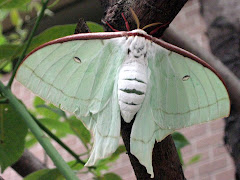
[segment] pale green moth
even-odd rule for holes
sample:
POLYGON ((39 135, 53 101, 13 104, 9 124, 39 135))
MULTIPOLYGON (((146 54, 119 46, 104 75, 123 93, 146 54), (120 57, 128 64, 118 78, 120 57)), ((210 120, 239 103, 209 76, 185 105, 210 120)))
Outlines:
POLYGON ((146 168, 148 173, 154 176, 152 165, 152 151, 155 141, 160 141, 177 129, 229 116, 230 104, 228 93, 221 79, 209 65, 197 57, 186 51, 151 36, 141 29, 131 31, 92 33, 86 33, 73 35, 54 40, 43 45, 32 51, 25 59, 18 71, 16 78, 20 82, 34 93, 64 110, 74 113, 94 134, 94 145, 89 159, 86 165, 90 166, 95 164, 97 160, 107 157, 117 149, 120 135, 121 114, 125 121, 130 122, 136 114, 132 129, 130 143, 130 150, 146 168))

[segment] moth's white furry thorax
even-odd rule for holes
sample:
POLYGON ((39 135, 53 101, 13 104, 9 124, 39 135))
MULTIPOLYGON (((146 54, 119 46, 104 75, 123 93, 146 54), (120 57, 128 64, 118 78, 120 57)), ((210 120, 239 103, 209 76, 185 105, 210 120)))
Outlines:
POLYGON ((147 35, 148 35, 147 32, 143 31, 145 30, 139 29, 134 29, 136 30, 132 30, 131 32, 136 33, 147 35))
MULTIPOLYGON (((121 114, 124 120, 129 123, 133 118, 140 108, 144 100, 147 88, 148 78, 148 68, 147 53, 150 41, 145 39, 144 37, 136 36, 130 36, 127 40, 128 49, 127 50, 128 56, 127 54, 126 58, 123 63, 119 73, 118 86, 118 99, 120 107, 121 114)), ((144 34, 146 32, 142 30, 138 29, 131 32, 136 32, 144 34)))

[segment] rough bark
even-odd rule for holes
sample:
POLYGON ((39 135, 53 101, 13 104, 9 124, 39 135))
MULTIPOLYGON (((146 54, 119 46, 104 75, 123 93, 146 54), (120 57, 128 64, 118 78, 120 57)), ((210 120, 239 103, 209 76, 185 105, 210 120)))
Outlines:
MULTIPOLYGON (((101 3, 105 5, 108 4, 105 13, 105 17, 101 21, 105 24, 106 20, 110 25, 119 30, 126 31, 126 27, 122 17, 120 13, 124 13, 132 30, 137 28, 136 24, 131 14, 130 9, 131 7, 137 15, 139 19, 140 23, 140 27, 153 23, 158 22, 166 24, 170 24, 175 17, 187 1, 188 0, 160 0, 162 1, 156 0, 120 0, 114 3, 110 0, 101 0, 101 3)), ((156 37, 160 37, 168 26, 166 25, 159 30, 154 36, 156 37)), ((148 28, 145 31, 149 33, 157 27, 155 25, 154 27, 148 28)), ((108 31, 112 30, 107 26, 105 26, 108 31)))
MULTIPOLYGON (((240 0, 227 0, 229 1, 221 0, 210 0, 212 1, 204 0, 200 0, 201 6, 201 12, 204 18, 207 25, 207 34, 209 38, 212 53, 220 59, 239 79, 240 77, 240 23, 239 18, 240 0)), ((228 150, 232 157, 235 163, 236 169, 236 179, 240 180, 240 115, 240 111, 239 106, 236 106, 236 104, 232 104, 231 116, 225 119, 225 135, 224 140, 228 150)))
MULTIPOLYGON (((101 2, 106 11, 105 16, 102 20, 104 24, 106 21, 116 29, 121 30, 126 30, 125 24, 121 15, 123 12, 128 21, 131 29, 136 29, 136 25, 133 19, 129 9, 131 7, 137 15, 140 21, 142 27, 148 24, 156 22, 160 22, 164 24, 171 22, 181 9, 188 0, 164 0, 160 1, 140 0, 131 1, 123 0, 115 1, 117 0, 101 0, 101 2)), ((154 179, 169 180, 173 180, 177 179, 180 180, 185 179, 182 168, 179 158, 171 136, 169 136, 160 142, 155 144, 153 151, 153 159, 154 179)), ((149 174, 147 174, 145 167, 141 165, 134 155, 130 154, 130 136, 132 125, 134 121, 133 119, 131 123, 125 123, 122 118, 121 125, 121 131, 122 137, 128 153, 130 160, 136 175, 137 179, 145 179, 143 180, 151 179, 149 174)), ((168 26, 167 24, 157 32, 154 36, 156 37, 160 37, 168 26)), ((147 28, 146 30, 148 33, 157 27, 147 28)), ((107 26, 104 27, 109 31, 112 30, 107 26)))
POLYGON ((25 150, 23 154, 19 160, 11 166, 17 173, 23 177, 24 177, 34 172, 42 169, 46 169, 47 167, 38 159, 30 152, 27 150, 25 150))

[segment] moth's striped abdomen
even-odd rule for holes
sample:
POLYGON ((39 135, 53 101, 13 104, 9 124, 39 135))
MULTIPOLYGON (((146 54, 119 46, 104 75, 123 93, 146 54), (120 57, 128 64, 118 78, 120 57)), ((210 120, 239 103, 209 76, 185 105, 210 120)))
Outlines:
POLYGON ((147 44, 145 38, 136 36, 131 38, 133 39, 129 39, 130 45, 128 51, 128 55, 125 60, 121 68, 119 73, 118 86, 118 97, 121 114, 125 122, 130 122, 133 118, 140 108, 144 100, 147 88, 148 78, 147 72, 148 68, 146 54, 147 56, 147 44))

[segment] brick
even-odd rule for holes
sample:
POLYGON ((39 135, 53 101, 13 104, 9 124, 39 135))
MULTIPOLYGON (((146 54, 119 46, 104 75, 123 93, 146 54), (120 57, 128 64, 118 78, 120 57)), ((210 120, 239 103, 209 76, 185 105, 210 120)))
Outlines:
POLYGON ((197 148, 199 149, 203 148, 207 148, 208 146, 212 146, 222 142, 223 134, 223 132, 218 132, 220 133, 216 133, 216 134, 204 137, 203 138, 203 139, 198 140, 197 143, 197 148))
POLYGON ((92 180, 93 179, 93 175, 90 173, 84 174, 78 173, 77 176, 79 179, 84 180, 92 180))
POLYGON ((210 154, 209 149, 203 149, 203 151, 198 151, 192 156, 199 155, 201 156, 199 162, 198 162, 195 164, 202 162, 203 162, 210 159, 210 154))
POLYGON ((222 144, 213 148, 213 153, 214 157, 218 157, 224 154, 228 154, 226 147, 225 148, 224 144, 222 144))
POLYGON ((188 178, 188 180, 193 178, 197 176, 195 173, 194 169, 192 168, 187 167, 184 171, 184 175, 187 180, 188 178))
POLYGON ((223 131, 225 124, 223 119, 218 119, 220 120, 216 120, 212 122, 211 122, 210 126, 212 131, 223 131))
POLYGON ((221 169, 226 168, 227 162, 226 158, 222 158, 220 159, 212 161, 214 162, 206 163, 204 164, 199 167, 199 173, 200 177, 205 175, 209 175, 213 173, 213 172, 221 169))
POLYGON ((121 162, 125 163, 129 161, 130 162, 128 155, 126 153, 122 153, 124 154, 121 154, 121 162))
POLYGON ((113 162, 113 166, 111 168, 112 171, 117 170, 117 169, 122 167, 125 166, 123 167, 128 166, 130 167, 131 166, 130 161, 127 154, 123 154, 119 156, 121 157, 114 163, 113 162))
POLYGON ((188 166, 186 167, 189 168, 199 169, 197 168, 203 164, 207 164, 205 163, 210 161, 210 154, 208 149, 207 149, 203 152, 197 152, 189 156, 183 156, 184 161, 186 164, 196 155, 200 155, 200 157, 199 161, 198 161, 195 163, 188 166))
POLYGON ((199 176, 201 177, 197 178, 197 180, 210 180, 213 179, 209 176, 205 176, 203 177, 199 176))
POLYGON ((184 129, 183 133, 190 141, 194 139, 207 133, 207 124, 201 124, 199 125, 193 126, 189 128, 184 129))
POLYGON ((118 169, 112 170, 110 171, 113 172, 121 176, 122 176, 133 173, 133 169, 131 165, 129 164, 130 165, 119 167, 118 169))
POLYGON ((191 145, 185 146, 185 147, 181 149, 181 151, 184 157, 184 155, 189 155, 190 153, 190 156, 193 152, 193 145, 189 144, 191 145))
POLYGON ((0 174, 3 179, 8 180, 22 180, 22 177, 18 174, 11 168, 10 167, 6 169, 3 174, 0 174))
POLYGON ((225 171, 220 172, 215 175, 215 180, 235 180, 235 171, 232 167, 232 169, 225 171))
POLYGON ((135 174, 133 174, 126 176, 122 177, 123 180, 136 180, 136 178, 135 174))

